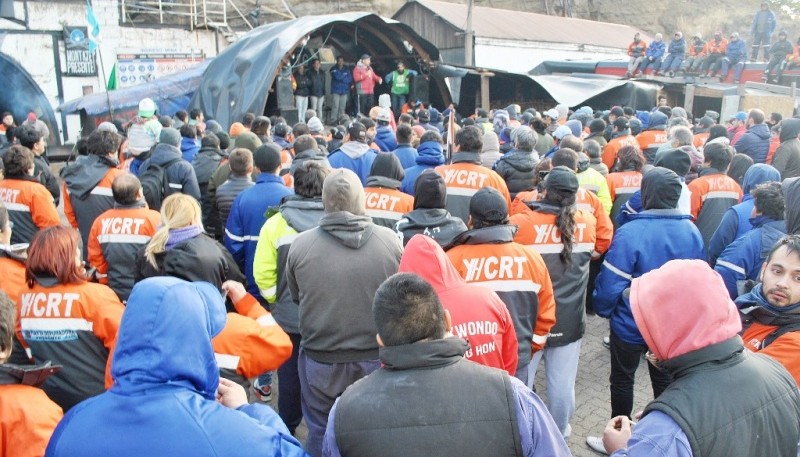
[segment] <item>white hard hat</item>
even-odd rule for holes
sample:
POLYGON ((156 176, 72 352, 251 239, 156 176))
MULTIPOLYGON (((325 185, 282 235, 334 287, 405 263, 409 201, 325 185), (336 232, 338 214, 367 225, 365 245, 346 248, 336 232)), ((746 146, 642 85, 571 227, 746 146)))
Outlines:
POLYGON ((139 116, 145 118, 151 117, 155 114, 156 106, 153 100, 149 98, 145 98, 140 101, 138 109, 139 109, 139 116))

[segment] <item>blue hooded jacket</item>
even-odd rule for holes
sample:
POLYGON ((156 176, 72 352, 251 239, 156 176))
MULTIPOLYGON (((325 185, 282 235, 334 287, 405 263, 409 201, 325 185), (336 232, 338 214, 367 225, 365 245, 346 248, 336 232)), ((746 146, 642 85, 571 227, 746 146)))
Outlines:
POLYGON ((664 55, 666 46, 663 40, 658 42, 653 40, 648 47, 645 54, 647 58, 653 57, 654 59, 658 60, 664 55))
POLYGON ((341 95, 348 94, 350 90, 350 86, 353 82, 352 69, 346 66, 340 69, 336 64, 329 70, 331 77, 331 94, 341 95))
POLYGON ((776 242, 787 233, 786 224, 783 220, 777 221, 765 216, 758 216, 750 220, 754 228, 743 236, 732 243, 724 250, 717 260, 714 268, 722 277, 731 298, 735 299, 739 294, 739 287, 745 280, 757 280, 762 265, 769 251, 776 242))
POLYGON ((247 280, 247 291, 256 298, 262 297, 253 275, 253 263, 259 235, 262 227, 267 219, 266 214, 269 208, 279 206, 285 196, 292 195, 293 191, 286 187, 281 177, 268 173, 260 173, 255 185, 241 192, 233 202, 224 231, 224 245, 231 253, 241 270, 245 273, 247 280))
POLYGON ((632 279, 637 278, 650 271, 661 267, 667 262, 674 259, 705 259, 705 251, 702 237, 698 229, 691 221, 691 216, 683 214, 675 209, 647 210, 633 216, 631 221, 618 229, 615 234, 595 283, 595 288, 592 298, 593 306, 598 316, 609 318, 612 331, 624 342, 630 344, 645 344, 634 320, 628 299, 624 297, 623 291, 631 286, 632 279))
POLYGON ((420 144, 417 151, 418 153, 416 160, 417 165, 405 169, 405 176, 401 184, 400 190, 405 193, 414 196, 414 185, 419 175, 426 169, 431 169, 444 164, 445 162, 442 145, 435 141, 429 141, 420 144))
POLYGON ((406 143, 404 144, 397 144, 396 148, 392 151, 398 158, 403 168, 406 169, 413 167, 416 163, 416 159, 419 155, 417 150, 410 144, 406 143))
POLYGON ((191 164, 196 155, 200 149, 201 145, 199 141, 195 138, 182 137, 180 147, 183 159, 191 164))
POLYGON ((379 147, 381 152, 390 152, 394 150, 397 146, 396 138, 395 133, 389 125, 379 126, 376 129, 376 135, 374 139, 375 143, 379 147))
POLYGON ((216 457, 261 455, 278 456, 306 456, 302 447, 271 408, 261 405, 248 405, 232 410, 216 402, 215 396, 219 382, 219 373, 211 340, 226 324, 226 310, 219 291, 209 283, 192 283, 170 277, 156 277, 142 281, 134 286, 121 322, 111 370, 115 382, 111 390, 76 405, 58 425, 47 448, 46 457, 98 456, 135 457, 146 455, 167 455, 175 457, 216 457))
POLYGON ((765 163, 769 148, 771 135, 769 125, 762 123, 756 124, 749 128, 734 145, 736 152, 745 154, 751 157, 756 164, 765 163))
POLYGON ((682 37, 679 39, 675 39, 671 40, 668 49, 669 54, 676 55, 685 55, 686 49, 686 40, 682 37))
POLYGON ((777 26, 777 19, 775 13, 771 10, 764 11, 758 10, 754 16, 751 28, 751 36, 754 37, 757 35, 757 28, 760 14, 767 14, 767 31, 770 36, 773 34, 777 26))
POLYGON ((729 59, 731 63, 744 62, 747 57, 747 49, 745 41, 740 38, 735 41, 729 41, 728 45, 726 49, 725 57, 729 59))
POLYGON ((762 164, 755 164, 747 170, 743 179, 743 197, 742 202, 728 209, 723 216, 719 226, 710 240, 708 249, 709 253, 709 262, 713 265, 726 247, 752 229, 750 221, 755 202, 751 194, 752 190, 759 184, 772 181, 781 182, 780 173, 770 165, 762 164))

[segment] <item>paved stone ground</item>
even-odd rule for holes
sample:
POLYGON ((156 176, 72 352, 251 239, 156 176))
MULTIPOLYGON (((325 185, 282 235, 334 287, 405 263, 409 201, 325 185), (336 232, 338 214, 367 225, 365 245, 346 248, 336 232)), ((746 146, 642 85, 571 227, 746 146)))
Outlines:
MULTIPOLYGON (((582 342, 581 355, 576 383, 576 412, 572 421, 572 434, 569 444, 574 457, 594 457, 600 455, 589 449, 585 442, 586 435, 601 435, 606 422, 610 419, 609 368, 609 352, 601 343, 603 337, 608 334, 608 321, 595 316, 587 316, 586 333, 582 342)), ((634 412, 640 411, 652 398, 652 393, 647 372, 646 361, 642 360, 637 373, 635 389, 634 412)), ((547 398, 546 385, 544 377, 544 365, 540 365, 536 380, 537 391, 546 402, 547 398)), ((273 376, 273 400, 268 404, 277 410, 277 376, 273 376)), ((307 430, 304 423, 297 430, 298 439, 302 442, 306 440, 307 430)))
MULTIPOLYGON (((594 457, 600 455, 588 448, 584 441, 588 435, 601 436, 606 423, 610 418, 610 399, 609 386, 610 360, 609 351, 602 344, 602 338, 608 334, 608 320, 595 316, 587 316, 586 332, 583 339, 576 383, 576 411, 571 422, 572 430, 569 445, 574 457, 594 457)), ((634 412, 641 411, 652 398, 652 394, 645 360, 641 360, 636 376, 635 387, 634 412)), ((537 391, 546 402, 546 384, 542 370, 543 365, 540 365, 536 380, 537 391)))

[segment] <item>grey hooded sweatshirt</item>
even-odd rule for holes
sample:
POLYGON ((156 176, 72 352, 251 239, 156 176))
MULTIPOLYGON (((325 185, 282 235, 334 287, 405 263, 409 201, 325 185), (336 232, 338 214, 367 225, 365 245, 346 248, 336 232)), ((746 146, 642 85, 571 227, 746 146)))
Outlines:
POLYGON ((378 347, 375 337, 377 332, 372 316, 372 303, 376 290, 390 276, 397 272, 402 252, 402 245, 393 231, 373 224, 371 218, 364 215, 364 192, 358 176, 349 170, 337 169, 327 177, 323 186, 323 203, 326 213, 319 222, 319 227, 300 233, 289 249, 286 267, 286 281, 293 300, 299 304, 299 328, 301 336, 301 347, 310 358, 321 363, 340 363, 373 360, 378 359, 378 347))

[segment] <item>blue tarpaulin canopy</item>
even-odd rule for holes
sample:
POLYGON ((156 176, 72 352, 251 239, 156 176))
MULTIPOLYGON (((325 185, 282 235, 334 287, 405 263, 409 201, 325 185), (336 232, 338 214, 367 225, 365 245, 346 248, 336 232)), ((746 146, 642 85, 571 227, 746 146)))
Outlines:
POLYGON ((71 113, 76 113, 84 110, 87 115, 97 117, 108 115, 109 108, 108 98, 110 98, 111 106, 114 111, 126 111, 137 107, 142 98, 151 98, 157 104, 159 113, 171 114, 187 107, 189 102, 201 83, 203 73, 210 63, 211 58, 186 70, 141 84, 120 89, 109 92, 107 97, 106 92, 91 94, 66 102, 57 108, 60 112, 71 113))

